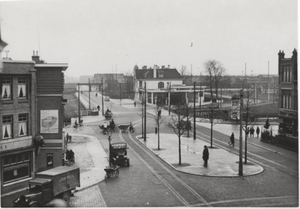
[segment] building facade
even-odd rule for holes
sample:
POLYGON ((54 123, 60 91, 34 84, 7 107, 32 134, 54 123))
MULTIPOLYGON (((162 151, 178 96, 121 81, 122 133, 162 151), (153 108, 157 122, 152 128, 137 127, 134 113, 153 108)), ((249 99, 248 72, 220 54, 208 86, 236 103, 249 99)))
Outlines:
MULTIPOLYGON (((135 95, 134 99, 137 101, 141 101, 145 97, 144 93, 146 88, 146 102, 150 104, 159 105, 163 106, 166 105, 177 105, 193 101, 194 87, 183 84, 183 78, 175 68, 163 67, 159 68, 156 64, 153 68, 148 68, 145 66, 140 70, 136 65, 134 68, 134 87, 135 95)), ((201 98, 199 92, 200 92, 200 87, 198 86, 194 89, 197 94, 196 98, 196 102, 200 101, 200 98, 203 102, 203 91, 201 98)))
POLYGON ((28 180, 34 176, 35 166, 35 148, 32 140, 37 131, 36 116, 36 110, 37 106, 36 101, 36 71, 34 68, 34 62, 30 61, 25 62, 21 61, 4 60, 1 76, 1 84, 0 113, 1 120, 0 121, 0 156, 1 162, 0 166, 1 190, 3 194, 15 189, 25 187, 28 185, 28 180))
POLYGON ((278 65, 279 83, 278 94, 279 102, 278 100, 279 113, 278 118, 279 116, 279 129, 281 133, 290 137, 298 137, 298 100, 297 77, 297 51, 298 50, 294 49, 293 54, 291 58, 285 58, 284 51, 279 51, 278 56, 278 65))
POLYGON ((3 68, 0 79, 1 94, 0 103, 0 167, 1 195, 3 195, 17 189, 26 188, 30 179, 34 178, 35 173, 44 170, 61 165, 63 164, 62 155, 65 145, 65 139, 63 131, 64 102, 62 93, 63 91, 64 80, 63 71, 67 69, 67 64, 47 64, 40 60, 38 55, 34 55, 31 61, 21 61, 7 60, 3 61, 3 68), (45 142, 41 148, 37 142, 45 142))

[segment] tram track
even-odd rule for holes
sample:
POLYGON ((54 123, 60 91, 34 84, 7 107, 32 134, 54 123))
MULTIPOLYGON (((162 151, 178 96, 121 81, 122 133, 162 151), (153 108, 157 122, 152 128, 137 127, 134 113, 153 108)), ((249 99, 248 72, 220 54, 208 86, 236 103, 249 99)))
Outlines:
POLYGON ((184 206, 188 206, 195 205, 199 204, 207 206, 211 206, 207 201, 192 188, 183 181, 170 170, 153 152, 139 142, 132 138, 132 134, 128 133, 128 138, 129 139, 125 140, 120 132, 119 136, 122 140, 126 141, 132 152, 140 159, 157 178, 173 193, 184 206))

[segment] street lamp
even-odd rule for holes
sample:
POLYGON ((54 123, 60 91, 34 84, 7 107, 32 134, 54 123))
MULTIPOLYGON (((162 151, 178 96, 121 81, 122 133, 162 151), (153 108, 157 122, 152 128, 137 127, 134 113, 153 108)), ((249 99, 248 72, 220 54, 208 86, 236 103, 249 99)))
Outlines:
POLYGON ((109 147, 109 166, 111 166, 111 149, 110 151, 111 142, 112 138, 111 137, 112 134, 111 131, 108 131, 108 135, 109 147))

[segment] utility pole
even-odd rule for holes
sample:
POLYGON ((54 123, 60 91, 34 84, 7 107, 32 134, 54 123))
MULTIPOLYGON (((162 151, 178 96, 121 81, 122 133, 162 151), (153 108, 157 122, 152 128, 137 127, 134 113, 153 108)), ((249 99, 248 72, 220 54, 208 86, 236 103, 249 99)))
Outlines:
POLYGON ((89 79, 89 110, 91 110, 90 99, 90 92, 91 88, 90 83, 90 77, 89 79))
POLYGON ((243 176, 243 166, 242 157, 243 153, 242 150, 243 146, 242 137, 242 118, 243 102, 243 89, 241 89, 240 92, 240 128, 239 145, 239 176, 243 176))
POLYGON ((120 107, 121 105, 121 83, 119 84, 120 92, 120 107))
POLYGON ((102 114, 104 117, 104 103, 103 94, 104 88, 103 77, 102 80, 102 114))
POLYGON ((170 110, 171 104, 170 106, 171 92, 171 81, 169 84, 169 88, 168 101, 168 108, 169 106, 168 111, 169 116, 170 114, 170 110))
POLYGON ((146 100, 147 95, 146 84, 146 80, 145 82, 144 90, 145 92, 145 105, 144 110, 145 114, 144 119, 144 130, 145 128, 144 133, 144 141, 146 141, 146 134, 147 136, 146 131, 146 117, 147 111, 146 113, 146 108, 147 98, 146 100))
POLYGON ((193 113, 194 119, 194 130, 193 137, 194 135, 194 140, 196 140, 196 112, 195 103, 196 95, 195 97, 196 93, 195 91, 196 83, 194 80, 194 115, 193 113))
POLYGON ((78 85, 78 125, 80 125, 80 83, 76 84, 78 85))

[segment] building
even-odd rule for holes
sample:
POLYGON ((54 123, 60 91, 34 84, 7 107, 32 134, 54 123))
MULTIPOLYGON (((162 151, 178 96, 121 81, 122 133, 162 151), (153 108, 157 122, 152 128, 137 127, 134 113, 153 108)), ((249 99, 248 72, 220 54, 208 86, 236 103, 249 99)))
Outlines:
MULTIPOLYGON (((146 86, 146 102, 150 104, 168 105, 170 100, 170 105, 175 105, 182 104, 193 101, 193 92, 194 87, 183 84, 183 79, 177 70, 178 69, 163 66, 160 68, 156 65, 152 68, 147 68, 147 66, 142 67, 140 70, 137 65, 134 68, 134 87, 135 95, 134 99, 137 101, 141 101, 144 96, 145 88, 146 86)), ((195 91, 197 92, 196 101, 199 101, 200 95, 200 88, 201 87, 197 86, 195 91)), ((202 100, 205 97, 201 96, 202 100)))
POLYGON ((63 105, 64 101, 62 96, 64 79, 63 78, 63 71, 67 69, 67 64, 47 64, 40 60, 37 54, 32 57, 33 61, 25 61, 3 60, 3 70, 1 74, 0 84, 1 88, 0 107, 0 166, 1 196, 14 190, 27 188, 29 180, 33 178, 36 172, 62 165, 62 154, 64 147, 63 118, 64 109, 63 105), (43 147, 39 147, 37 141, 43 138, 45 143, 43 147))
POLYGON ((279 130, 281 134, 291 137, 294 137, 298 139, 298 92, 297 87, 298 89, 297 82, 297 51, 298 50, 294 49, 293 54, 291 58, 284 58, 285 54, 284 51, 279 51, 278 56, 278 65, 279 83, 278 94, 279 102, 278 100, 279 113, 278 118, 279 116, 279 130))
POLYGON ((28 184, 28 180, 34 176, 35 166, 35 150, 33 142, 33 137, 37 134, 36 113, 37 106, 36 101, 36 72, 33 61, 22 61, 4 60, 1 76, 1 84, 0 113, 1 120, 0 121, 0 160, 1 158, 0 166, 1 188, 2 194, 18 188, 26 187, 28 184))
POLYGON ((36 160, 36 171, 41 171, 62 165, 62 152, 64 152, 65 146, 65 139, 63 130, 64 124, 64 104, 67 102, 63 99, 64 83, 64 71, 68 68, 68 64, 64 63, 45 63, 40 61, 38 57, 31 57, 36 63, 34 67, 36 71, 36 88, 37 110, 36 114, 37 128, 37 133, 43 136, 45 144, 39 151, 36 160))

